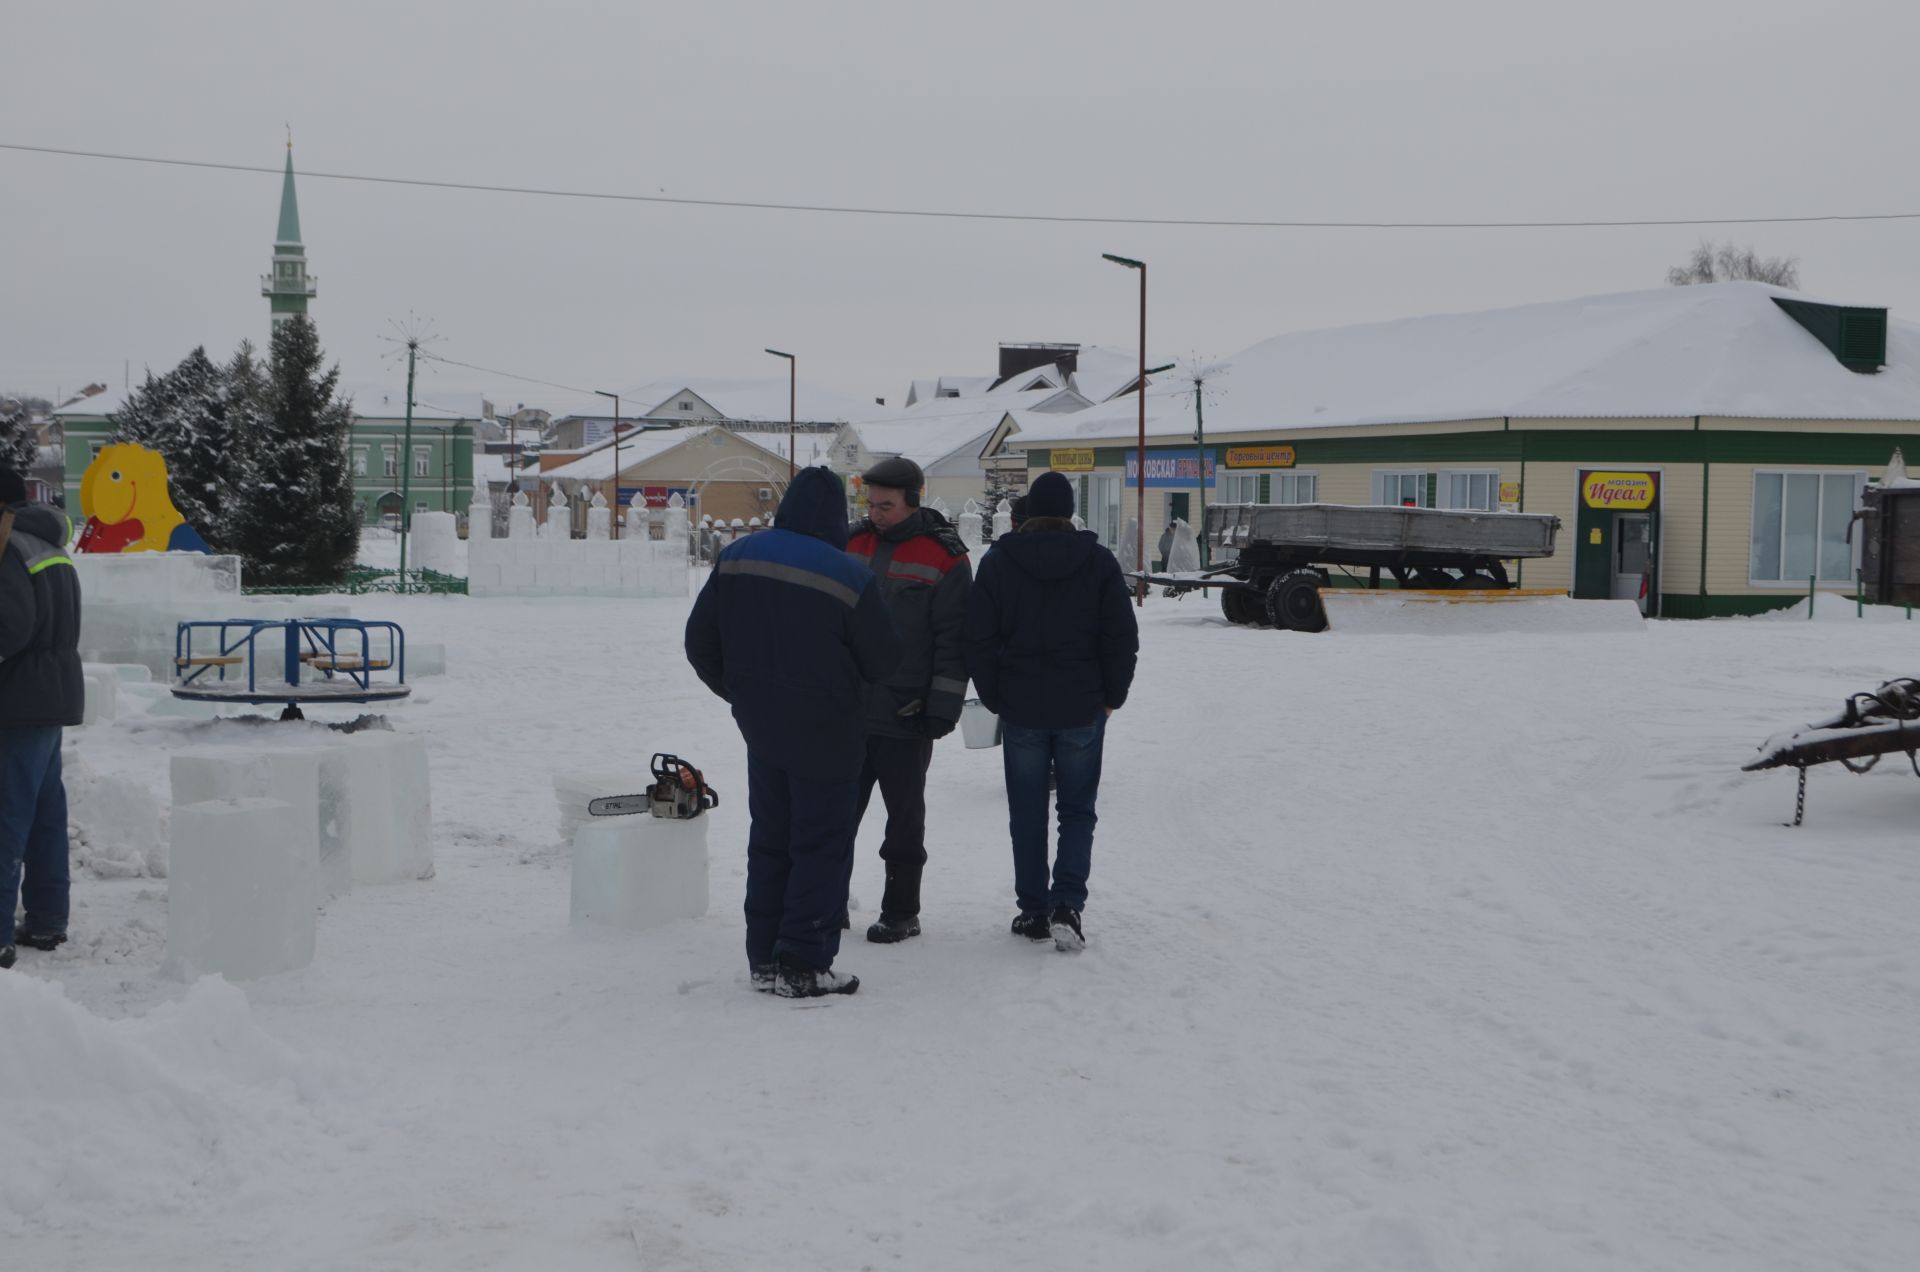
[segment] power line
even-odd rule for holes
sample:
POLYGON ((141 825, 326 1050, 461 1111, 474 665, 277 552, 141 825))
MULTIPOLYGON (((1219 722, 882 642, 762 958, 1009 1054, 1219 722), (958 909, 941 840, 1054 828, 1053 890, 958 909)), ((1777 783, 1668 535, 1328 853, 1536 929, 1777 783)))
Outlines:
POLYGON ((448 358, 442 355, 422 352, 418 355, 422 360, 455 366, 505 378, 586 395, 592 395, 594 391, 532 377, 481 366, 448 358))
MULTIPOLYGON (((1436 221, 1284 220, 1067 215, 795 203, 766 200, 712 199, 575 190, 302 170, 300 178, 464 191, 679 206, 840 215, 1037 223, 1206 228, 1398 230, 1555 229, 1720 226, 1892 221, 1920 219, 1920 212, 1755 216, 1504 221, 1436 221)), ((281 169, 265 166, 123 154, 0 142, 0 150, 189 168, 280 175, 281 169)))

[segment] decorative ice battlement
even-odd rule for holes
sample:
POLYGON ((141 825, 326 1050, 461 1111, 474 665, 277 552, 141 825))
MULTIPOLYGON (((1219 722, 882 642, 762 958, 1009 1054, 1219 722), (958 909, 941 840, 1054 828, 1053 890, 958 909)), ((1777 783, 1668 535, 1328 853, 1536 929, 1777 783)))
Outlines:
POLYGON ((638 505, 628 508, 621 539, 610 539, 613 511, 597 493, 587 513, 587 538, 575 540, 569 534, 571 511, 557 491, 544 532, 536 536, 533 514, 524 492, 516 493, 505 540, 470 532, 468 547, 468 589, 471 596, 538 596, 599 595, 638 598, 687 596, 689 587, 688 558, 684 509, 679 512, 681 531, 679 539, 653 540, 648 510, 638 505))

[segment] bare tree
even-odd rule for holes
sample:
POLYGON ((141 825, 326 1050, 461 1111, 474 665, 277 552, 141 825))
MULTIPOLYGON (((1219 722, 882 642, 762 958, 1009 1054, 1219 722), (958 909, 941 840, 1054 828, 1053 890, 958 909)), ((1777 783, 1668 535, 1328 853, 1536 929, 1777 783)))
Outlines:
POLYGON ((1739 281, 1756 281, 1795 290, 1799 288, 1798 259, 1792 257, 1760 258, 1752 247, 1739 248, 1730 243, 1717 247, 1710 241, 1702 240, 1695 248, 1685 265, 1673 267, 1668 271, 1667 282, 1672 286, 1739 281))

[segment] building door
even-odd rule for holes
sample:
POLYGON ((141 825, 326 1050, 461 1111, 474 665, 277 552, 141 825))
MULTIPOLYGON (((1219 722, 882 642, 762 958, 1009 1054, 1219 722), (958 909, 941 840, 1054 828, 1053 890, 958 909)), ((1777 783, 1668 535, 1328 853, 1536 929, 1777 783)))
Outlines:
POLYGON ((1648 617, 1657 617, 1660 611, 1659 551, 1661 474, 1656 471, 1580 470, 1580 495, 1576 510, 1572 596, 1584 599, 1635 599, 1648 617))
POLYGON ((1652 516, 1644 512, 1614 514, 1613 561, 1611 584, 1611 598, 1634 600, 1639 604, 1643 614, 1647 612, 1649 600, 1656 592, 1651 576, 1653 567, 1652 516))

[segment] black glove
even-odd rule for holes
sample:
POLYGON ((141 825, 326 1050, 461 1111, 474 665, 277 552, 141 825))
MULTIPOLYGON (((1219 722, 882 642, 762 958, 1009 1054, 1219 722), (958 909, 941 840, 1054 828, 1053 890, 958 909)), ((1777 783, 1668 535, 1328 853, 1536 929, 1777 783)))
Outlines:
POLYGON ((938 740, 953 732, 957 725, 957 721, 929 716, 924 716, 921 721, 927 736, 932 740, 938 740))

